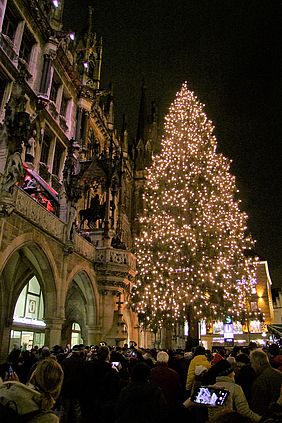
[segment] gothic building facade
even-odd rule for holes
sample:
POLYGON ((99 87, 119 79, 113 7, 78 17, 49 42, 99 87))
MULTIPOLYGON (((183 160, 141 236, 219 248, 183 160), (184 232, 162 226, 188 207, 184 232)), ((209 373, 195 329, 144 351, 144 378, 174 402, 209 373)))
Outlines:
POLYGON ((63 31, 63 1, 41 0, 0 0, 0 318, 0 358, 6 358, 8 351, 15 345, 49 345, 75 343, 95 344, 103 341, 115 345, 133 340, 141 346, 151 345, 150 333, 140 332, 136 316, 130 309, 129 296, 136 272, 136 259, 133 248, 137 214, 142 210, 142 190, 145 168, 149 163, 158 138, 156 110, 153 106, 149 119, 145 111, 145 92, 143 86, 137 135, 134 141, 129 140, 125 121, 120 135, 116 132, 114 121, 114 100, 112 88, 101 88, 102 42, 93 30, 91 8, 89 12, 88 32, 79 36, 63 31))

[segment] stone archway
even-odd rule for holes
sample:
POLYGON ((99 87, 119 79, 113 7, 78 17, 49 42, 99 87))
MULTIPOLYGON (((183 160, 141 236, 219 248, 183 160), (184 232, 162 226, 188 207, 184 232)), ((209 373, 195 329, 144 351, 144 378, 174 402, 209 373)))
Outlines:
POLYGON ((71 328, 73 323, 79 323, 81 330, 81 334, 84 344, 88 344, 94 341, 88 332, 93 331, 97 325, 97 314, 96 297, 88 274, 84 271, 80 271, 74 275, 68 289, 65 302, 65 323, 62 330, 62 339, 65 344, 70 344, 71 334, 71 328))
POLYGON ((7 356, 9 345, 10 331, 13 325, 13 316, 17 300, 22 290, 34 275, 39 283, 42 290, 44 303, 44 319, 48 319, 49 316, 53 318, 57 315, 58 306, 57 305, 57 291, 55 281, 56 268, 53 257, 48 248, 44 247, 44 251, 40 244, 30 241, 26 241, 19 245, 19 240, 15 240, 9 247, 9 255, 5 251, 2 257, 6 259, 2 261, 3 267, 1 271, 0 282, 0 296, 1 322, 0 331, 1 335, 0 342, 0 356, 5 359, 7 356))

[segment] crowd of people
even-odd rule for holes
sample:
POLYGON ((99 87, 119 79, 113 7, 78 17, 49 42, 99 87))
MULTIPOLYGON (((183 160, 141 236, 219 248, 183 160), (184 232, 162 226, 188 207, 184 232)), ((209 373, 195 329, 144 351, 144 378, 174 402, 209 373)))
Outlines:
POLYGON ((196 347, 190 353, 182 350, 169 351, 131 347, 110 347, 106 345, 92 346, 77 345, 64 348, 59 346, 36 348, 26 351, 16 347, 10 353, 6 362, 0 366, 0 422, 17 421, 4 416, 4 412, 11 409, 30 423, 60 422, 65 423, 152 423, 167 423, 171 422, 200 423, 212 422, 217 423, 249 423, 253 422, 268 423, 282 423, 282 352, 276 343, 263 350, 252 342, 249 347, 241 348, 236 347, 231 351, 220 350, 212 353, 201 346, 196 347))

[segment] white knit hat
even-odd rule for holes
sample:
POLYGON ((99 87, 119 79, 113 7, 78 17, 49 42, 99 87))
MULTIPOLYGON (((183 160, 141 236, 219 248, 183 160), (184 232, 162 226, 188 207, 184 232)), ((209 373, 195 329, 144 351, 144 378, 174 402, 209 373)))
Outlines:
POLYGON ((201 365, 197 366, 195 366, 195 374, 196 376, 200 376, 203 372, 207 371, 207 368, 205 366, 201 365))

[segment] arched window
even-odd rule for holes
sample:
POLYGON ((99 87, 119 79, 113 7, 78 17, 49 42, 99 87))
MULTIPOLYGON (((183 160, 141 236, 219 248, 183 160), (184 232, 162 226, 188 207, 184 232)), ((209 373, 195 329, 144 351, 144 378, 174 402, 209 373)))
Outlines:
POLYGON ((46 326, 43 320, 44 312, 44 308, 43 297, 42 292, 40 286, 36 277, 34 275, 29 281, 22 291, 17 301, 14 313, 13 320, 14 323, 22 323, 34 325, 39 326, 46 326))
POLYGON ((15 346, 28 349, 35 345, 41 347, 44 345, 45 333, 45 328, 46 324, 43 320, 44 314, 44 305, 42 292, 37 278, 34 276, 29 281, 23 289, 20 294, 15 307, 13 318, 13 322, 10 339, 10 350, 15 346))
POLYGON ((72 325, 71 341, 71 345, 72 347, 75 345, 83 343, 83 341, 81 335, 81 328, 79 324, 75 322, 72 325))

